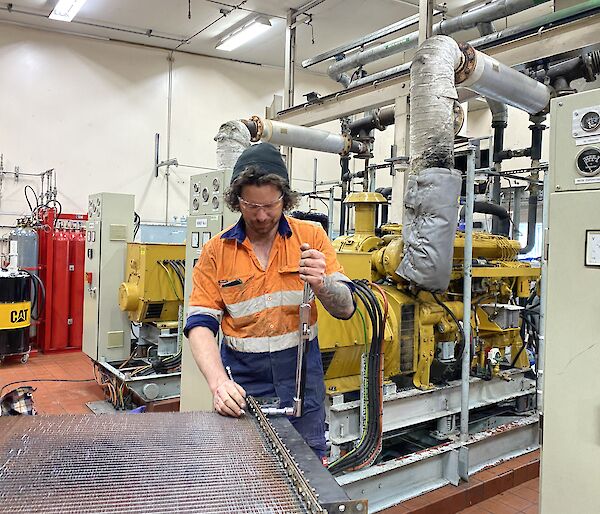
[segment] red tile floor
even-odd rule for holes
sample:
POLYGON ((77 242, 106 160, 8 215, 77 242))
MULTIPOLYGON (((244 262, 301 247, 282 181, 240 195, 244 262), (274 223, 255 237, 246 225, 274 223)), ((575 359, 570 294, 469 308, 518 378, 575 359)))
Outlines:
MULTIPOLYGON (((538 513, 539 452, 535 451, 472 475, 468 483, 461 483, 458 487, 447 486, 409 500, 384 511, 388 514, 453 514, 457 513, 474 514, 534 514, 538 513)), ((17 359, 8 359, 0 365, 0 388, 10 382, 21 381, 36 388, 33 397, 35 406, 39 414, 92 414, 85 403, 104 399, 103 392, 93 379, 93 368, 90 359, 81 352, 51 354, 35 354, 24 365, 17 359), (31 379, 72 380, 90 380, 85 382, 26 382, 31 379)), ((10 391, 11 386, 3 391, 10 391)))
MULTIPOLYGON (((34 405, 39 414, 91 414, 90 409, 86 406, 86 402, 104 400, 104 395, 102 389, 93 379, 93 368, 91 360, 81 352, 68 352, 70 353, 47 354, 38 353, 30 357, 27 363, 22 364, 19 359, 7 358, 0 366, 0 388, 8 383, 16 381, 23 381, 23 385, 30 385, 36 389, 33 395, 34 405), (31 379, 72 380, 91 380, 88 382, 26 382, 31 379)), ((21 383, 4 389, 4 394, 21 383)))

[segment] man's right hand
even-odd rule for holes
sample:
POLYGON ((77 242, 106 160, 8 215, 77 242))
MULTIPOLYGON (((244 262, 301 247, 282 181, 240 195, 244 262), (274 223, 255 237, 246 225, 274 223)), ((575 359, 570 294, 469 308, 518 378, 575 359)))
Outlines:
POLYGON ((214 408, 220 415, 235 417, 239 417, 243 414, 246 407, 245 399, 246 393, 244 389, 238 384, 231 380, 227 379, 220 383, 213 393, 214 408))

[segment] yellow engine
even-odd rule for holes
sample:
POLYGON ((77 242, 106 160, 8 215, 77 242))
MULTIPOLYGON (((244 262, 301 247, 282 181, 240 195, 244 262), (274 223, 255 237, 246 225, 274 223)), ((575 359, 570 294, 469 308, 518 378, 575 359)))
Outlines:
POLYGON ((182 303, 184 296, 184 290, 183 286, 185 271, 185 244, 128 243, 126 279, 119 288, 119 305, 122 311, 127 311, 131 321, 140 323, 144 322, 177 321, 179 307, 182 303))
MULTIPOLYGON (((407 282, 395 273, 402 258, 403 244, 400 225, 383 225, 381 237, 374 235, 375 206, 386 201, 379 193, 352 193, 346 201, 355 205, 355 233, 334 240, 340 262, 349 278, 377 282, 386 294, 388 309, 384 341, 384 379, 393 379, 402 385, 412 384, 423 390, 460 376, 460 355, 465 344, 471 344, 473 352, 472 370, 476 375, 489 378, 499 373, 499 360, 510 355, 510 365, 527 369, 529 362, 520 333, 522 308, 516 300, 530 297, 532 285, 540 278, 540 269, 516 260, 520 246, 518 242, 499 236, 475 232, 473 239, 473 284, 471 320, 474 329, 471 341, 462 341, 458 324, 462 319, 464 233, 458 233, 455 239, 453 270, 450 285, 446 293, 437 295, 424 291, 412 290, 407 282)), ((371 337, 370 325, 363 305, 359 303, 357 313, 348 321, 337 320, 328 314, 319 303, 319 339, 325 372, 326 387, 330 394, 360 390, 361 357, 371 337)))

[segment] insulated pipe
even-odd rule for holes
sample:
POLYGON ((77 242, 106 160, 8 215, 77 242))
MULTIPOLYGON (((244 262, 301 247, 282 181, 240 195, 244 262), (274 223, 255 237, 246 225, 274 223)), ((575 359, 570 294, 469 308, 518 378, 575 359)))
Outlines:
MULTIPOLYGON (((481 23, 491 22, 525 10, 549 0, 500 0, 479 7, 455 17, 438 23, 433 26, 433 34, 447 35, 474 27, 481 23)), ((418 42, 418 31, 416 31, 388 42, 354 54, 349 57, 339 60, 330 65, 328 69, 328 75, 337 82, 348 81, 347 76, 343 72, 407 50, 416 46, 418 42)))
POLYGON ((263 141, 278 145, 344 155, 351 153, 365 153, 368 149, 364 143, 357 141, 353 141, 349 135, 335 134, 324 130, 299 126, 254 116, 249 120, 242 120, 250 132, 252 142, 263 141))
POLYGON ((469 45, 464 45, 466 55, 471 57, 471 62, 466 65, 470 68, 465 70, 466 79, 459 78, 457 82, 462 86, 473 90, 488 98, 511 105, 531 114, 535 114, 543 110, 548 106, 550 99, 550 89, 543 84, 501 63, 489 56, 474 49, 469 45))
POLYGON ((246 126, 240 120, 232 120, 221 125, 217 134, 214 139, 217 143, 216 159, 218 171, 229 173, 229 177, 237 160, 243 151, 250 146, 251 138, 246 126))
POLYGON ((424 169, 436 167, 454 169, 454 123, 453 108, 457 95, 455 87, 455 70, 463 60, 462 52, 454 40, 446 36, 435 36, 423 42, 419 48, 411 66, 410 96, 411 100, 410 109, 410 172, 417 174, 424 169))

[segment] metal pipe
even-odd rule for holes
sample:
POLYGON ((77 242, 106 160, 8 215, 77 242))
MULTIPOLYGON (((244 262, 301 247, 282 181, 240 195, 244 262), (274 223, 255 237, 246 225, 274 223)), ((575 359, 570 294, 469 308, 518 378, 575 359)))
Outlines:
POLYGON ((395 118, 395 106, 390 106, 385 108, 377 109, 366 116, 357 120, 353 121, 349 124, 349 129, 352 136, 358 135, 361 133, 367 133, 374 129, 383 130, 388 126, 394 124, 395 118))
POLYGON ((544 128, 542 124, 546 116, 533 116, 529 118, 534 122, 530 127, 532 135, 532 166, 533 170, 531 174, 531 178, 536 181, 531 183, 528 202, 528 215, 527 242, 526 246, 520 250, 519 254, 526 254, 533 250, 536 240, 537 207, 538 203, 538 195, 539 187, 537 183, 539 180, 539 172, 541 152, 542 134, 544 128))
POLYGON ((548 106, 550 99, 550 88, 518 71, 500 63, 495 59, 467 45, 466 51, 468 55, 472 49, 474 53, 472 71, 465 73, 468 77, 464 80, 460 79, 456 83, 475 91, 486 97, 518 108, 531 114, 535 114, 543 110, 548 106))
POLYGON ((367 145, 358 141, 353 141, 349 134, 335 134, 324 130, 299 126, 255 116, 250 121, 244 120, 242 121, 250 131, 253 141, 261 140, 277 145, 345 155, 351 153, 363 153, 368 150, 367 145))
POLYGON ((468 438, 469 410, 469 387, 471 352, 471 303, 472 281, 472 258, 474 191, 475 163, 475 149, 471 145, 468 150, 467 161, 466 194, 465 227, 465 237, 463 267, 464 276, 463 287, 463 319, 464 347, 462 356, 461 379, 461 403, 460 426, 460 442, 466 442, 468 438))
POLYGON ((513 219, 512 240, 518 240, 520 236, 520 231, 519 227, 520 225, 521 209, 521 205, 522 193, 523 189, 520 187, 516 187, 514 190, 514 196, 513 219))
POLYGON ((536 235, 535 233, 537 220, 538 187, 532 183, 528 200, 527 242, 526 246, 519 251, 521 255, 529 253, 535 246, 536 235))
MULTIPOLYGON (((329 239, 333 239, 334 215, 334 189, 333 187, 329 190, 328 209, 328 235, 329 239)), ((345 204, 341 203, 342 207, 345 204)))
MULTIPOLYGON (((419 20, 419 15, 415 14, 364 36, 309 59, 302 61, 302 67, 306 68, 314 65, 334 57, 342 55, 346 52, 356 49, 399 31, 417 24, 419 20)), ((435 14, 439 14, 442 12, 437 10, 435 14)))
MULTIPOLYGON (((489 22, 526 10, 538 4, 547 2, 548 0, 500 0, 472 10, 461 15, 438 23, 433 26, 433 34, 448 35, 458 31, 475 27, 478 23, 489 22)), ((404 51, 416 46, 419 40, 419 32, 416 31, 388 42, 357 53, 351 56, 337 61, 329 66, 328 75, 333 79, 339 82, 344 72, 352 69, 404 51)))
POLYGON ((349 172, 349 159, 346 155, 340 158, 341 172, 341 180, 342 184, 340 214, 340 225, 339 236, 345 235, 346 218, 347 214, 347 210, 346 205, 344 201, 347 195, 348 190, 349 172))

